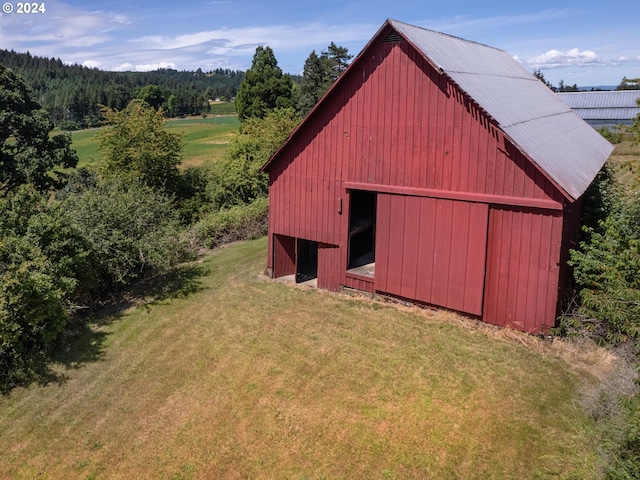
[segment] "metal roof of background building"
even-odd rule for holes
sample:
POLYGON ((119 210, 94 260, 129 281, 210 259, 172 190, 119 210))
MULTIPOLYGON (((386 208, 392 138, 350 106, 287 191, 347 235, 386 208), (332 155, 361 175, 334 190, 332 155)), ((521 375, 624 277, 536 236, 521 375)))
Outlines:
POLYGON ((617 90, 619 91, 569 92, 557 93, 557 96, 579 116, 585 120, 607 120, 618 121, 618 123, 631 123, 640 113, 640 106, 636 103, 640 96, 640 90, 617 90))
POLYGON ((573 199, 579 198, 591 183, 613 150, 613 146, 579 117, 576 113, 545 85, 526 70, 507 52, 489 46, 389 19, 382 28, 388 24, 423 54, 428 61, 450 78, 493 119, 516 146, 536 164, 562 189, 573 199))

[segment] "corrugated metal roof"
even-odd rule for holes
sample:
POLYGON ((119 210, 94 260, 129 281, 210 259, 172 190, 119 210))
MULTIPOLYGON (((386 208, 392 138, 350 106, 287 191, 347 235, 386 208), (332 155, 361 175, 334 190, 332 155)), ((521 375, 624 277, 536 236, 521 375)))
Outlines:
POLYGON ((579 198, 590 184, 612 151, 614 147, 578 116, 544 84, 528 72, 505 51, 467 40, 389 19, 388 24, 414 46, 437 68, 448 76, 484 110, 493 118, 508 137, 561 188, 574 199, 579 198))
POLYGON ((565 92, 556 94, 559 98, 583 119, 588 120, 617 120, 621 121, 626 120, 630 121, 640 114, 640 107, 636 102, 640 97, 640 90, 622 90, 618 91, 586 92, 565 92))
POLYGON ((640 95, 640 90, 617 90, 615 91, 573 92, 565 92, 557 93, 557 96, 566 104, 572 108, 639 108, 636 102, 640 95))

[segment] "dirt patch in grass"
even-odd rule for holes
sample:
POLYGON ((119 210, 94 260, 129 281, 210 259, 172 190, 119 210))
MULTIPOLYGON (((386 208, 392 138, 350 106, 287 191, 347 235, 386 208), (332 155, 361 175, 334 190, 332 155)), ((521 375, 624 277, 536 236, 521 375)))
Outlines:
POLYGON ((167 291, 92 327, 101 334, 100 355, 77 366, 59 365, 65 379, 50 385, 19 389, 0 400, 0 478, 442 478, 597 478, 597 460, 590 423, 575 402, 579 386, 594 374, 570 368, 560 355, 514 337, 501 335, 454 314, 402 307, 264 280, 265 238, 217 250, 197 264, 198 274, 189 277, 192 286, 176 296, 167 291))

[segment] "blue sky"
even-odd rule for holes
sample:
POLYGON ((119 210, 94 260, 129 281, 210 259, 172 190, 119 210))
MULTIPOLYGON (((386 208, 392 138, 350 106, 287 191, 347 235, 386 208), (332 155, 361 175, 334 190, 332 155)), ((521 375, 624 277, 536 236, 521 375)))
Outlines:
POLYGON ((429 2, 414 0, 326 0, 322 1, 248 0, 175 1, 155 0, 124 1, 54 0, 44 2, 45 13, 17 14, 18 2, 11 0, 12 14, 0 13, 0 47, 108 70, 148 70, 162 67, 183 70, 226 68, 248 70, 257 45, 268 45, 273 49, 279 65, 285 72, 301 74, 305 60, 312 50, 321 51, 331 42, 348 48, 351 54, 357 55, 385 21, 390 18, 454 35, 503 49, 519 60, 529 70, 540 69, 555 86, 559 81, 580 86, 617 85, 623 77, 640 78, 640 29, 635 9, 593 0, 554 2, 546 0, 523 2, 498 0, 429 2))

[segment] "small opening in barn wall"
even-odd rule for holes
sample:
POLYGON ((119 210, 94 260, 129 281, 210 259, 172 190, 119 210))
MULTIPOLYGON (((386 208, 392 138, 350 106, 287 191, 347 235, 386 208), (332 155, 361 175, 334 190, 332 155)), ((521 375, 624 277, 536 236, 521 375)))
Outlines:
POLYGON ((403 38, 399 33, 394 30, 391 30, 388 34, 383 40, 382 42, 385 43, 395 43, 400 42, 404 39, 403 38))
POLYGON ((297 242, 296 269, 296 283, 302 283, 317 279, 318 263, 318 242, 302 239, 298 239, 297 242))
POLYGON ((376 210, 377 196, 376 192, 355 190, 351 190, 350 195, 348 253, 348 271, 352 273, 373 277, 375 273, 375 262, 376 210))

